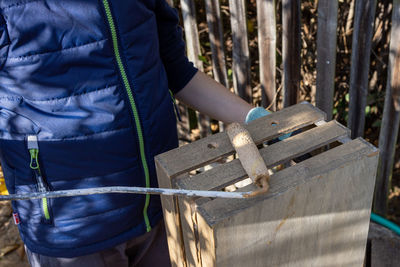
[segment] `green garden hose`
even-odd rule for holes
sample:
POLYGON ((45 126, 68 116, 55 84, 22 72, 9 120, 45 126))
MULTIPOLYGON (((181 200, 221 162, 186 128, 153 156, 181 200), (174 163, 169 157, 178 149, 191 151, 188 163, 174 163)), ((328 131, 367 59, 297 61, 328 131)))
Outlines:
POLYGON ((394 232, 398 235, 400 235, 400 226, 378 215, 374 213, 371 213, 371 219, 372 221, 381 225, 387 228, 388 228, 394 232))

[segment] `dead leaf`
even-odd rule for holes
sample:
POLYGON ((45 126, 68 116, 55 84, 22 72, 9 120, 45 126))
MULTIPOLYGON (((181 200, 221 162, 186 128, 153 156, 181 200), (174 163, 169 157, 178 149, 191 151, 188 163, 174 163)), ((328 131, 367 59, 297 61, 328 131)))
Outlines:
POLYGON ((1 258, 13 251, 19 248, 21 246, 18 244, 14 244, 12 245, 8 245, 0 249, 0 258, 1 258))

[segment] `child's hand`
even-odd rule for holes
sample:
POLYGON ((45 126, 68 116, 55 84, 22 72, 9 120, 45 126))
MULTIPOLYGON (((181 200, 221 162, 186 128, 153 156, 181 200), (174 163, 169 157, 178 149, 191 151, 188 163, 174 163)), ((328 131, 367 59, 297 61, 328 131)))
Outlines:
MULTIPOLYGON (((271 112, 261 107, 256 107, 252 109, 248 112, 248 113, 245 120, 245 124, 247 124, 252 121, 254 120, 262 117, 271 114, 271 112)), ((291 136, 292 134, 293 133, 289 133, 279 137, 278 139, 281 141, 291 136)))

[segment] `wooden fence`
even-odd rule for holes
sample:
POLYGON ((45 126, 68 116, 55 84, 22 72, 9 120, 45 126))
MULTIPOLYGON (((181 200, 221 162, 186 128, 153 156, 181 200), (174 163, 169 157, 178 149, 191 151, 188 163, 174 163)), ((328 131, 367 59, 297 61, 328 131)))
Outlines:
MULTIPOLYGON (((247 101, 254 102, 252 84, 256 83, 261 90, 261 105, 275 111, 277 91, 282 90, 283 107, 292 105, 300 101, 299 92, 301 78, 301 0, 256 0, 256 6, 258 47, 259 81, 252 81, 252 76, 249 52, 248 23, 246 10, 247 0, 229 0, 229 10, 223 10, 230 15, 230 32, 232 43, 232 65, 231 69, 234 92, 247 101), (282 61, 283 65, 282 88, 276 88, 277 64, 275 57, 278 38, 282 40, 282 61), (277 36, 276 19, 277 15, 282 19, 282 37, 277 36), (281 14, 276 14, 277 1, 281 1, 281 14)), ((385 102, 379 138, 380 159, 375 190, 373 210, 382 215, 387 214, 387 198, 389 190, 400 118, 400 0, 392 0, 391 37, 385 102)), ((365 111, 368 93, 371 46, 373 33, 377 0, 352 0, 349 13, 354 14, 353 24, 348 113, 348 126, 351 130, 353 138, 364 135, 365 111)), ((198 23, 196 18, 195 1, 204 1, 207 25, 212 57, 212 72, 214 79, 229 88, 224 41, 226 31, 222 22, 220 0, 167 0, 169 4, 178 8, 182 16, 188 56, 200 70, 204 70, 199 38, 198 23)), ((317 107, 326 112, 328 120, 332 119, 334 98, 336 57, 337 45, 338 0, 318 0, 317 53, 315 103, 317 107)), ((204 116, 198 116, 199 126, 202 136, 209 134, 209 119, 204 116)), ((186 117, 183 128, 189 130, 189 119, 186 117)))

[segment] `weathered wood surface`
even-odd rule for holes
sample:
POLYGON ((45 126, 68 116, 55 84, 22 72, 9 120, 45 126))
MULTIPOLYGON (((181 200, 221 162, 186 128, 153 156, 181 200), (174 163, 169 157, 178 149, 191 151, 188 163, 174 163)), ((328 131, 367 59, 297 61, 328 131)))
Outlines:
POLYGON ((205 0, 206 13, 206 17, 209 31, 210 44, 212 53, 212 62, 214 79, 226 87, 229 88, 227 73, 226 69, 225 54, 223 43, 223 31, 219 0, 205 0))
POLYGON ((199 223, 201 256, 204 266, 262 266, 268 265, 273 266, 339 266, 362 265, 364 257, 369 221, 370 209, 378 154, 377 150, 362 140, 357 139, 276 173, 271 176, 271 189, 266 195, 250 200, 224 202, 219 198, 197 206, 197 219, 199 223), (217 247, 211 245, 218 241, 217 247))
POLYGON ((201 54, 200 46, 199 37, 196 19, 196 12, 194 2, 193 0, 180 0, 182 16, 184 26, 185 38, 187 49, 187 55, 189 60, 193 62, 195 66, 201 70, 203 70, 203 64, 199 57, 201 54))
MULTIPOLYGON (((234 150, 227 137, 225 132, 216 134, 162 154, 156 157, 157 161, 163 166, 168 176, 172 178, 184 173, 206 165, 211 162, 229 155, 233 154, 234 150)), ((254 121, 254 123, 251 123, 245 127, 250 133, 254 141, 257 145, 267 140, 271 140, 281 135, 312 124, 325 119, 325 114, 308 103, 302 103, 282 110, 254 121)))
MULTIPOLYGON (((350 134, 349 130, 335 121, 330 122, 309 130, 282 141, 263 148, 259 150, 268 168, 275 166, 324 146, 350 134)), ((227 163, 222 164, 202 173, 192 176, 185 176, 176 181, 177 188, 199 190, 219 190, 244 178, 246 174, 239 162, 239 159, 235 159, 227 163)))
POLYGON ((269 172, 262 157, 249 132, 242 126, 238 123, 233 123, 228 126, 226 131, 230 141, 236 152, 242 167, 245 171, 254 184, 264 188, 266 191, 268 188, 269 172))
MULTIPOLYGON (((195 5, 194 0, 181 0, 181 9, 184 27, 186 44, 187 48, 187 55, 189 59, 199 70, 203 71, 203 64, 199 57, 201 54, 198 29, 197 26, 195 5)), ((208 117, 196 111, 196 113, 198 120, 198 128, 199 126, 201 136, 204 137, 208 135, 211 132, 210 127, 210 121, 208 117)))
POLYGON ((248 198, 250 192, 231 192, 215 191, 193 190, 186 190, 171 188, 134 187, 125 186, 107 186, 103 187, 99 187, 80 189, 61 190, 40 192, 24 193, 16 194, 0 195, 0 201, 21 200, 49 198, 62 198, 76 196, 81 196, 101 194, 140 194, 176 196, 195 197, 227 198, 248 198))
POLYGON ((365 123, 365 110, 368 91, 368 79, 370 60, 372 37, 376 5, 376 0, 366 0, 364 1, 356 1, 355 6, 355 14, 352 44, 352 49, 350 77, 350 96, 349 111, 348 126, 352 133, 352 138, 363 136, 365 123))
MULTIPOLYGON (((304 132, 290 138, 266 147, 260 150, 264 160, 265 164, 271 167, 314 150, 349 135, 349 130, 335 121, 332 121, 320 126, 304 132)), ((219 165, 212 169, 193 176, 188 176, 177 179, 176 184, 177 188, 209 190, 219 190, 242 179, 247 175, 238 158, 230 162, 219 165)), ((198 199, 195 203, 193 199, 184 198, 180 198, 179 206, 181 211, 181 221, 187 261, 190 267, 193 262, 195 266, 201 266, 199 252, 200 254, 200 241, 198 237, 198 229, 200 228, 196 213, 196 205, 207 202, 207 199, 198 199)), ((247 188, 250 190, 259 188, 247 188)))
POLYGON ((300 81, 301 77, 300 72, 301 61, 300 57, 301 49, 301 27, 300 12, 300 0, 282 0, 282 8, 283 12, 282 17, 282 25, 283 29, 282 38, 283 66, 284 68, 283 91, 284 95, 283 100, 283 106, 286 107, 297 104, 300 85, 300 81))
POLYGON ((387 212, 387 201, 394 160, 394 155, 396 147, 398 132, 400 121, 400 36, 400 0, 393 0, 392 23, 392 27, 390 49, 388 73, 388 81, 386 89, 386 94, 381 128, 379 137, 380 161, 375 189, 374 211, 380 215, 385 216, 387 212))
MULTIPOLYGON (((212 58, 213 75, 215 80, 220 83, 227 88, 230 88, 230 86, 227 73, 225 55, 224 44, 223 29, 220 8, 220 0, 205 0, 206 16, 208 26, 212 58)), ((220 120, 219 125, 219 130, 222 132, 225 126, 220 120)))
MULTIPOLYGON (((192 199, 181 197, 177 198, 162 199, 167 223, 168 240, 172 245, 175 261, 190 266, 263 266, 267 264, 273 266, 287 265, 314 266, 362 265, 364 258, 375 175, 379 151, 362 139, 349 140, 349 130, 335 121, 324 122, 325 115, 310 104, 302 103, 285 109, 254 121, 245 126, 257 145, 302 127, 303 132, 279 142, 264 147, 259 150, 266 165, 272 167, 288 161, 337 141, 345 143, 327 151, 319 150, 319 154, 312 153, 312 157, 276 172, 270 177, 270 188, 267 193, 256 198, 239 200, 235 199, 208 198, 192 199)), ((218 190, 247 176, 238 159, 218 165, 197 175, 189 176, 189 172, 235 152, 226 133, 219 133, 157 156, 155 160, 161 186, 195 190, 218 190)), ((241 192, 250 191, 257 188, 253 183, 237 190, 241 192)))
POLYGON ((369 252, 366 256, 366 267, 382 266, 389 267, 394 267, 399 266, 400 258, 400 237, 394 233, 390 230, 378 224, 371 222, 370 225, 368 237, 369 252))
POLYGON ((316 106, 325 112, 328 120, 332 120, 335 72, 336 62, 337 21, 338 11, 338 0, 320 0, 318 3, 318 16, 317 39, 317 66, 316 89, 316 106))
MULTIPOLYGON (((168 188, 175 187, 174 184, 178 181, 177 176, 202 166, 225 155, 234 153, 234 150, 225 133, 220 133, 157 156, 155 158, 159 182, 159 186, 168 188)), ((322 121, 325 117, 323 113, 308 103, 302 103, 270 115, 262 119, 256 120, 247 126, 256 143, 259 144, 266 140, 275 138, 282 134, 310 125, 316 122, 322 121), (267 117, 269 119, 264 121, 267 117)), ((162 196, 162 201, 166 226, 167 230, 169 246, 175 249, 170 255, 174 264, 181 267, 184 263, 185 255, 185 248, 182 240, 181 221, 179 217, 179 207, 185 208, 185 205, 178 206, 176 197, 162 196)), ((193 247, 186 248, 190 251, 193 247)), ((184 227, 191 227, 189 225, 184 227)))
MULTIPOLYGON (((267 107, 274 101, 274 97, 276 93, 276 23, 275 4, 275 0, 257 0, 257 14, 258 36, 258 44, 260 68, 260 81, 262 96, 262 106, 267 107)), ((270 107, 270 110, 275 111, 276 109, 276 103, 270 107)))
POLYGON ((196 237, 197 227, 197 218, 195 212, 194 214, 195 208, 192 206, 195 205, 194 199, 192 198, 179 197, 180 217, 181 220, 180 223, 182 230, 182 234, 185 251, 186 259, 186 266, 190 267, 195 266, 201 266, 200 249, 198 242, 198 238, 196 237))
POLYGON ((232 65, 234 89, 237 94, 246 101, 250 103, 252 102, 252 90, 251 85, 250 62, 248 42, 247 27, 246 12, 245 5, 245 1, 229 0, 230 16, 232 35, 232 40, 233 44, 232 49, 232 65))
MULTIPOLYGON (((186 267, 185 254, 184 246, 180 222, 179 214, 179 210, 177 202, 177 198, 173 196, 161 196, 161 200, 163 209, 163 214, 167 237, 170 258, 172 266, 177 267, 186 267)), ((168 175, 163 167, 155 160, 158 182, 159 186, 165 188, 173 188, 171 179, 168 175)))
POLYGON ((188 142, 190 141, 190 130, 189 113, 188 108, 182 103, 179 102, 181 101, 176 100, 176 104, 179 112, 180 120, 177 124, 178 133, 178 137, 180 140, 184 140, 188 142))

